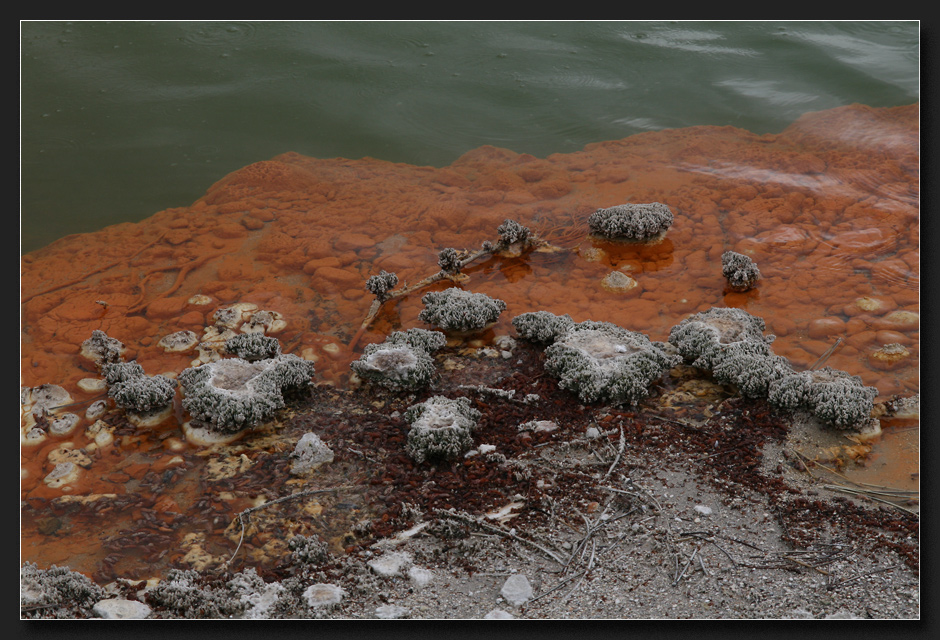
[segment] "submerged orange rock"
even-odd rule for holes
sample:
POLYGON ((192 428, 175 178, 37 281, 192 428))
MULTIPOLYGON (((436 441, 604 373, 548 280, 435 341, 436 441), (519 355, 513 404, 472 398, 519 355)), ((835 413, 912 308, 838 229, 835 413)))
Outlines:
MULTIPOLYGON (((494 258, 466 267, 463 288, 506 301, 507 307, 490 335, 515 334, 509 320, 521 313, 539 310, 614 323, 662 341, 685 316, 717 306, 740 306, 780 333, 773 349, 800 369, 810 367, 838 336, 847 343, 830 355, 827 365, 858 375, 884 397, 919 391, 918 215, 919 111, 916 105, 879 109, 856 105, 805 115, 780 134, 758 135, 731 127, 695 127, 646 133, 543 158, 487 146, 468 152, 447 168, 419 167, 370 159, 317 159, 289 153, 250 165, 221 179, 191 206, 165 210, 139 223, 115 225, 94 233, 68 237, 22 257, 21 385, 60 384, 79 400, 92 397, 75 386, 79 379, 99 376, 93 364, 79 356, 80 343, 98 329, 123 342, 148 374, 183 371, 194 359, 193 353, 167 353, 158 343, 165 336, 186 329, 200 334, 218 309, 243 301, 279 314, 287 324, 277 335, 286 352, 316 360, 317 378, 342 385, 366 341, 380 341, 393 330, 420 327, 421 291, 385 306, 354 349, 348 348, 373 300, 364 283, 382 270, 394 271, 402 282, 415 282, 437 271, 438 252, 446 248, 474 250, 496 237, 496 228, 508 217, 526 226, 563 251, 494 258), (676 217, 665 241, 651 245, 612 244, 588 237, 587 217, 598 208, 628 203, 662 202, 676 217), (729 249, 747 255, 758 265, 763 277, 751 292, 726 295, 720 255, 729 249), (880 332, 905 347, 909 355, 890 367, 870 358, 880 332), (642 285, 628 295, 602 284, 610 272, 623 273, 642 285)), ((52 469, 30 451, 23 451, 23 497, 53 492, 42 480, 52 469)), ((83 447, 88 438, 80 434, 71 440, 83 447)), ((114 483, 88 490, 114 491, 114 483)))

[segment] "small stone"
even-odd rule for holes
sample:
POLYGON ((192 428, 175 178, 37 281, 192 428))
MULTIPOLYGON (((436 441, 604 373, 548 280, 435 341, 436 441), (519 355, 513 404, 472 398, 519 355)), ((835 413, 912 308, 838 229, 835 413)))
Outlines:
POLYGON ((503 620, 516 619, 513 615, 503 610, 498 608, 494 608, 485 615, 483 619, 490 620, 503 620))
POLYGON ((292 463, 290 472, 294 475, 304 476, 309 474, 322 465, 332 462, 334 458, 334 452, 315 433, 309 432, 300 438, 292 454, 292 463))
POLYGON ((66 413, 56 416, 50 423, 49 431, 51 434, 60 436, 67 435, 73 431, 80 421, 80 417, 73 413, 66 413))
POLYGON ((95 421, 107 412, 108 404, 106 400, 99 400, 92 403, 87 409, 85 414, 85 418, 90 421, 95 421))
POLYGON ((407 617, 409 611, 404 607, 397 605, 383 605, 376 608, 375 612, 377 617, 381 619, 397 619, 407 617))
POLYGON ((309 606, 315 608, 333 606, 339 604, 346 593, 343 589, 333 584, 322 583, 312 585, 305 590, 303 596, 309 606))
POLYGON ((416 589, 420 589, 424 587, 433 579, 434 575, 432 571, 421 567, 413 566, 408 570, 408 576, 411 582, 416 589))
POLYGON ((892 370, 911 363, 912 360, 910 351, 902 345, 897 343, 893 343, 885 345, 879 349, 868 354, 868 360, 870 365, 874 368, 887 371, 892 370))
POLYGON ((606 290, 617 293, 639 293, 638 282, 633 278, 620 271, 612 271, 603 278, 600 285, 606 290))
POLYGON ((102 619, 143 619, 148 617, 151 612, 151 607, 144 603, 137 601, 114 598, 100 601, 93 606, 93 612, 102 619))
POLYGON ((712 514, 713 510, 709 507, 704 505, 695 505, 694 510, 698 513, 704 516, 708 516, 712 514))
POLYGON ((51 488, 56 489, 76 481, 79 477, 80 473, 80 468, 75 464, 71 462, 62 462, 57 464, 53 470, 44 478, 44 482, 51 488))
POLYGON ((77 382, 77 386, 83 391, 87 393, 99 393, 107 389, 106 381, 102 378, 83 378, 77 382))
POLYGON ((369 562, 368 565, 378 575, 384 577, 391 577, 401 575, 403 567, 411 562, 411 558, 408 554, 400 552, 390 552, 369 562))
POLYGON ((198 336, 193 331, 185 330, 173 333, 163 337, 157 344, 169 353, 181 353, 190 351, 196 347, 199 342, 198 336))
POLYGON ((531 599, 533 592, 531 585, 526 576, 519 574, 513 574, 505 582, 500 592, 503 597, 512 605, 519 606, 531 599))

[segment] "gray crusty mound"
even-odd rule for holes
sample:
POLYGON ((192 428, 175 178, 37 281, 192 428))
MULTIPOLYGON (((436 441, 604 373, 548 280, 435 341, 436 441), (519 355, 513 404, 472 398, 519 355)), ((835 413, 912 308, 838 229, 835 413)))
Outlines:
POLYGON ((669 206, 659 202, 644 204, 625 204, 599 209, 589 216, 588 223, 592 235, 609 240, 632 241, 644 242, 662 237, 671 226, 675 218, 669 206))

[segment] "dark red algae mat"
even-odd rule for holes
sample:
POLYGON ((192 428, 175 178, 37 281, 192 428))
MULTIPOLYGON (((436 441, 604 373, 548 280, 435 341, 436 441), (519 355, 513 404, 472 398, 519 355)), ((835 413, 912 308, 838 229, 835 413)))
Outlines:
MULTIPOLYGON (((694 422, 687 419, 696 408, 663 404, 661 395, 673 381, 667 376, 638 407, 618 408, 583 405, 542 370, 542 350, 520 340, 510 359, 460 354, 449 348, 437 354, 440 375, 429 390, 410 396, 368 386, 349 393, 322 385, 293 406, 293 416, 283 422, 279 433, 290 440, 312 430, 333 448, 335 459, 316 480, 317 487, 350 486, 331 501, 332 530, 347 529, 331 541, 349 554, 363 552, 377 540, 412 527, 421 513, 430 518, 443 509, 478 516, 512 502, 522 503, 512 524, 519 533, 545 526, 551 521, 543 505, 554 504, 560 514, 590 510, 611 497, 600 485, 611 460, 585 461, 567 468, 540 464, 540 453, 583 437, 588 426, 597 428, 609 451, 629 451, 616 471, 629 476, 631 467, 659 465, 667 458, 691 460, 695 483, 706 483, 732 504, 742 498, 763 503, 784 531, 783 542, 803 549, 838 538, 849 541, 860 554, 893 549, 916 574, 919 565, 918 516, 875 503, 863 504, 842 497, 825 498, 787 482, 782 464, 768 470, 762 456, 766 445, 785 441, 791 419, 765 403, 728 394, 712 417, 694 422), (495 445, 497 459, 482 455, 434 464, 417 464, 404 452, 408 425, 401 416, 408 407, 433 395, 466 396, 483 416, 474 432, 474 443, 495 445), (519 430, 518 425, 535 420, 551 420, 559 426, 554 431, 519 430)), ((256 457, 253 473, 237 481, 224 481, 217 488, 251 494, 262 491, 274 500, 290 493, 277 490, 291 479, 287 451, 256 457)), ((250 562, 252 546, 263 542, 264 537, 247 538, 228 568, 235 572, 250 564, 267 580, 282 579, 295 571, 287 560, 263 566, 250 562)), ((287 536, 298 510, 284 503, 272 521, 278 535, 287 536)), ((482 570, 468 560, 464 569, 471 573, 482 570)), ((794 459, 786 464, 796 468, 804 462, 794 459)))

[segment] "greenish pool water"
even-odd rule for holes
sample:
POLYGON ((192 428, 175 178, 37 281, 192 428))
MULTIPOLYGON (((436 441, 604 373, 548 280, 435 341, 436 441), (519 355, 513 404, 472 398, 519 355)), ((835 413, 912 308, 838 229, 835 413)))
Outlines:
POLYGON ((730 125, 759 133, 779 132, 803 113, 857 103, 884 108, 919 101, 919 23, 907 22, 71 22, 21 22, 21 252, 30 252, 68 234, 92 231, 117 222, 137 221, 165 208, 189 205, 217 180, 243 166, 290 150, 319 158, 369 156, 396 162, 441 166, 485 143, 539 156, 576 151, 588 143, 621 138, 645 131, 700 125, 730 125))

